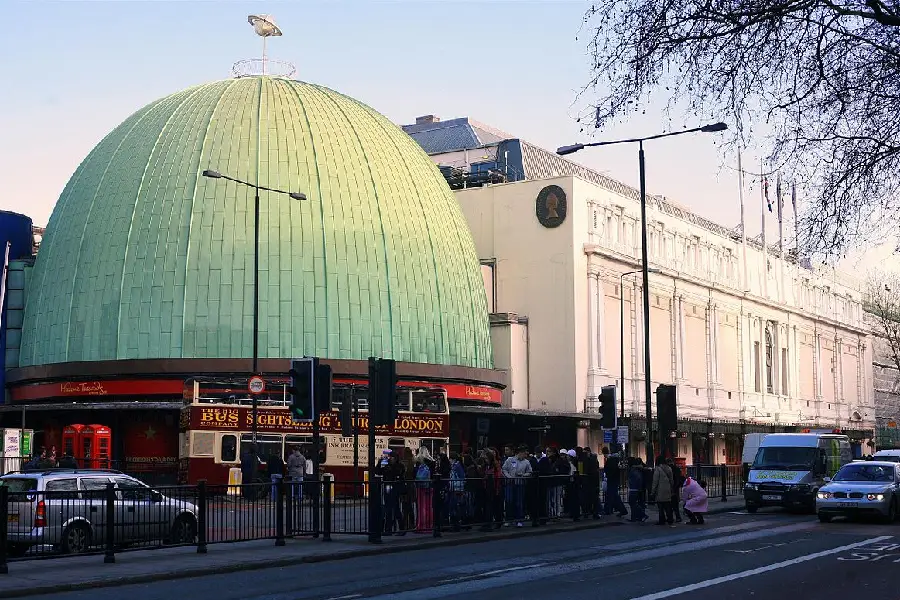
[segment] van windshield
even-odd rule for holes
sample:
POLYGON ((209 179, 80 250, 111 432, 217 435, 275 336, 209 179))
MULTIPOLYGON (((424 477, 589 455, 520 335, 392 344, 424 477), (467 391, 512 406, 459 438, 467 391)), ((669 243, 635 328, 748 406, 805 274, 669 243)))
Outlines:
POLYGON ((818 448, 800 447, 765 447, 759 449, 753 464, 753 469, 804 470, 811 470, 818 453, 818 448))

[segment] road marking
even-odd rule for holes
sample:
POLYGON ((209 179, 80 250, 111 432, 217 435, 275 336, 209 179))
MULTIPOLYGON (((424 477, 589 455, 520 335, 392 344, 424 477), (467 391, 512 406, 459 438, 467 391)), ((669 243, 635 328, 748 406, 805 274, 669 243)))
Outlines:
POLYGON ((806 562, 819 558, 851 550, 868 544, 875 543, 889 539, 894 536, 881 536, 867 540, 802 556, 765 566, 723 576, 692 584, 634 598, 631 600, 659 600, 733 581, 806 562))
POLYGON ((665 545, 666 538, 660 537, 655 540, 657 546, 636 551, 598 558, 574 560, 527 567, 489 577, 477 579, 469 578, 431 586, 367 597, 367 600, 431 600, 453 596, 471 594, 506 586, 525 584, 532 581, 545 580, 574 573, 621 565, 631 566, 640 561, 666 557, 773 536, 809 529, 819 524, 805 522, 707 539, 703 539, 681 544, 665 545))
POLYGON ((362 593, 355 593, 357 594, 352 594, 340 596, 337 596, 326 599, 328 600, 351 600, 353 599, 362 597, 362 593))
POLYGON ((437 584, 445 584, 488 577, 500 574, 532 568, 544 566, 547 563, 537 563, 527 565, 512 567, 467 575, 462 576, 438 581, 437 584))

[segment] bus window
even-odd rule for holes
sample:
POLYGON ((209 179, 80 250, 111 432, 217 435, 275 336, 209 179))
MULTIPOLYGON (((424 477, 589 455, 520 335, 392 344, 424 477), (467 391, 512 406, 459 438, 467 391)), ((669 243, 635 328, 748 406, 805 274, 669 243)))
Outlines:
MULTIPOLYGON (((283 437, 280 435, 270 435, 257 435, 257 456, 264 462, 268 461, 268 456, 273 453, 283 457, 283 437)), ((241 456, 248 452, 252 443, 252 434, 243 434, 241 438, 241 456)))
POLYGON ((369 391, 368 386, 355 386, 352 388, 352 392, 355 396, 359 411, 360 410, 368 410, 368 395, 369 391))
MULTIPOLYGON (((292 452, 294 447, 300 446, 302 452, 308 459, 312 459, 313 440, 313 436, 285 435, 285 452, 287 456, 292 452)), ((320 436, 320 451, 319 458, 320 464, 324 464, 327 457, 327 436, 320 436)))
POLYGON ((351 397, 351 388, 344 386, 334 386, 332 391, 331 400, 331 410, 341 411, 344 401, 350 401, 351 397))
POLYGON ((446 405, 444 395, 440 392, 433 392, 426 391, 422 392, 413 392, 413 412, 434 413, 442 413, 446 412, 446 405))
POLYGON ((432 457, 437 457, 441 449, 445 447, 446 443, 445 439, 435 438, 422 438, 420 441, 419 447, 423 447, 427 448, 432 457))
POLYGON ((395 402, 395 406, 396 410, 401 411, 410 411, 410 391, 403 389, 399 389, 396 391, 395 402))
POLYGON ((221 441, 220 460, 223 462, 236 462, 238 458, 237 455, 237 436, 232 434, 222 435, 221 441))

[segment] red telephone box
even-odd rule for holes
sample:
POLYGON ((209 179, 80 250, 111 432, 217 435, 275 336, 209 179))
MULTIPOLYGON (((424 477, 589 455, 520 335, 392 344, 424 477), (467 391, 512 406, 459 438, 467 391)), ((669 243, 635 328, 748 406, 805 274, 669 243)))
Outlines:
POLYGON ((83 461, 86 467, 95 469, 102 468, 110 468, 111 429, 103 425, 93 424, 84 427, 81 433, 81 445, 83 452, 83 461))
POLYGON ((81 424, 71 424, 64 427, 62 438, 62 456, 72 456, 76 461, 79 466, 83 466, 83 457, 82 434, 85 426, 81 424))

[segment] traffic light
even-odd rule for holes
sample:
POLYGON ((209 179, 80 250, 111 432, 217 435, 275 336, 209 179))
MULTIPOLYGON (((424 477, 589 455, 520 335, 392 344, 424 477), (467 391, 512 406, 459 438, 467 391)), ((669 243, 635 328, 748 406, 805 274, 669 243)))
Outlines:
POLYGON ((317 364, 316 371, 316 378, 314 386, 314 393, 313 416, 315 417, 320 410, 329 410, 331 407, 333 386, 332 385, 332 369, 330 365, 324 364, 317 364))
POLYGON ((599 398, 601 419, 601 427, 604 429, 614 429, 617 425, 616 386, 603 386, 601 389, 601 394, 599 398))
POLYGON ((393 425, 397 416, 395 402, 397 381, 396 370, 396 361, 389 359, 369 358, 369 413, 375 425, 393 425))
POLYGON ((672 432, 677 431, 677 419, 676 390, 675 386, 662 384, 658 386, 656 393, 657 397, 657 418, 659 430, 663 436, 667 436, 672 432))
POLYGON ((290 384, 287 390, 291 399, 290 410, 294 421, 314 421, 316 412, 315 407, 316 401, 315 392, 316 376, 318 369, 318 358, 313 358, 292 359, 289 373, 290 377, 290 384))

